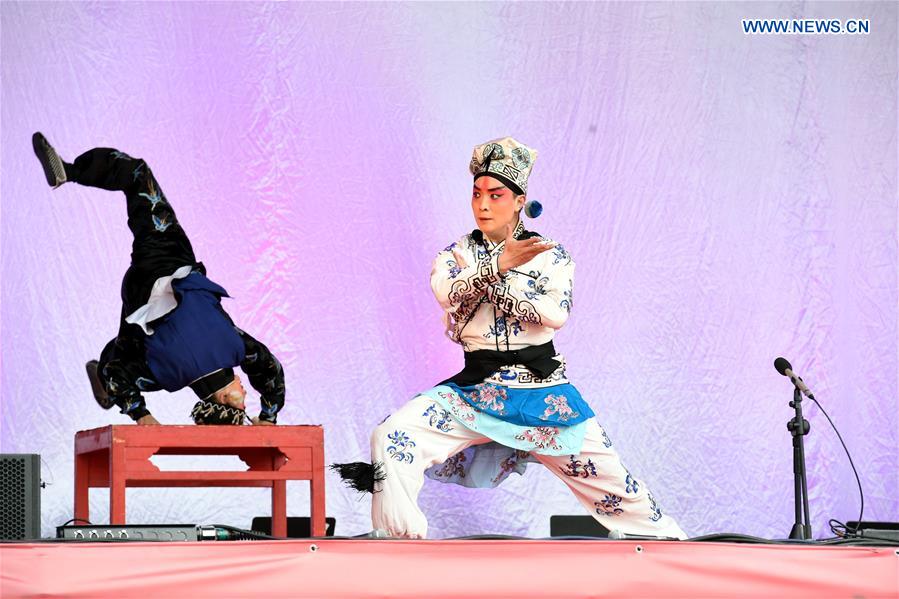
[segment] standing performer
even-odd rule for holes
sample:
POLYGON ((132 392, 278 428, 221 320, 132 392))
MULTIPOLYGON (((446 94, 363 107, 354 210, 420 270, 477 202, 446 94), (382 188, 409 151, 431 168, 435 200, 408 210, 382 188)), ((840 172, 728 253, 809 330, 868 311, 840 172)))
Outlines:
POLYGON ((460 373, 409 401, 374 430, 371 439, 372 463, 337 464, 333 467, 356 489, 373 491, 372 527, 394 537, 425 538, 428 521, 416 502, 425 477, 472 487, 495 487, 512 472, 523 472, 527 462, 539 461, 563 480, 587 509, 606 528, 626 533, 685 538, 684 532, 670 516, 664 515, 645 483, 632 475, 622 464, 610 440, 575 387, 567 380, 564 357, 556 353, 552 337, 565 323, 571 310, 574 261, 563 247, 526 230, 519 216, 523 207, 528 216, 537 217, 542 209, 538 202, 526 202, 527 180, 538 152, 507 136, 475 147, 470 167, 474 182, 471 206, 478 228, 437 254, 431 276, 431 287, 445 314, 448 336, 465 349, 465 367, 460 373))
POLYGON ((94 148, 77 157, 72 165, 63 161, 41 133, 34 133, 33 146, 50 186, 56 188, 68 181, 93 187, 126 193, 128 225, 133 234, 131 264, 124 277, 121 290, 123 304, 118 335, 105 346, 98 361, 88 362, 87 368, 96 400, 106 409, 116 405, 139 424, 159 424, 146 407, 142 392, 164 390, 173 392, 188 386, 200 397, 191 414, 197 424, 242 424, 245 419, 245 389, 233 368, 239 365, 261 396, 261 413, 252 423, 273 425, 284 403, 285 387, 282 367, 266 346, 235 326, 219 302, 228 292, 205 276, 205 266, 196 260, 192 246, 147 163, 110 148, 94 148))

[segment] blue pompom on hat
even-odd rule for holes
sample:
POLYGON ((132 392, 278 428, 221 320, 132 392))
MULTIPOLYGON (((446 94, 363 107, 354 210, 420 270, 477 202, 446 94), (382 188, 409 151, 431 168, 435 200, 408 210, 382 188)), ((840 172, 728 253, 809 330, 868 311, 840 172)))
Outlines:
POLYGON ((530 200, 525 203, 524 209, 525 215, 531 218, 535 218, 539 217, 542 213, 543 209, 542 205, 539 201, 535 200, 530 200))

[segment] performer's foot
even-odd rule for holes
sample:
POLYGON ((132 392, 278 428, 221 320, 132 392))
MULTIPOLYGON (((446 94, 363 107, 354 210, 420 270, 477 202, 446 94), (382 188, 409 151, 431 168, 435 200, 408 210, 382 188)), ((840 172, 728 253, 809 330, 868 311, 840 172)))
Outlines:
POLYGON ((94 398, 102 408, 108 410, 114 405, 103 385, 99 377, 98 370, 98 360, 92 360, 87 362, 85 366, 91 386, 94 398))
POLYGON ((67 181, 63 162, 56 151, 49 143, 42 133, 35 132, 32 139, 34 151, 40 162, 49 185, 55 189, 67 181))

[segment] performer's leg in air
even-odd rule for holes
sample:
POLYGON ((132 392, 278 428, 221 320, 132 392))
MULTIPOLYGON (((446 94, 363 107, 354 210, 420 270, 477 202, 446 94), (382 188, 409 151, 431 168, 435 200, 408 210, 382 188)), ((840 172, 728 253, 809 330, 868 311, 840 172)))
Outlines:
POLYGON ((159 277, 168 275, 185 265, 202 269, 196 260, 190 241, 177 219, 174 211, 146 162, 111 148, 96 148, 79 155, 72 164, 64 164, 66 180, 83 185, 113 191, 120 191, 125 194, 129 227, 133 235, 131 264, 124 277, 122 286, 123 316, 130 314, 145 303, 153 284, 159 277))

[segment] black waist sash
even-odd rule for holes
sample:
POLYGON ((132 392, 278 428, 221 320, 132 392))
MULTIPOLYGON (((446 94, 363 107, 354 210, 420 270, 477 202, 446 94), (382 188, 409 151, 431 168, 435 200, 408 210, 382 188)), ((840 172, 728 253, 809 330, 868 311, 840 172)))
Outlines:
POLYGON ((558 360, 552 359, 556 354, 552 341, 543 344, 512 351, 478 350, 471 352, 465 352, 465 365, 462 371, 439 384, 453 383, 459 386, 468 386, 480 383, 503 367, 518 364, 523 365, 540 379, 548 378, 561 364, 558 360))

